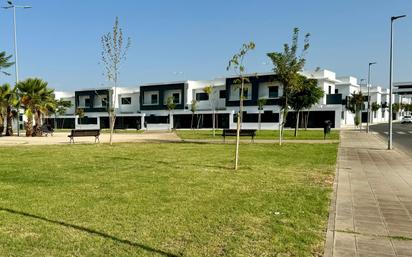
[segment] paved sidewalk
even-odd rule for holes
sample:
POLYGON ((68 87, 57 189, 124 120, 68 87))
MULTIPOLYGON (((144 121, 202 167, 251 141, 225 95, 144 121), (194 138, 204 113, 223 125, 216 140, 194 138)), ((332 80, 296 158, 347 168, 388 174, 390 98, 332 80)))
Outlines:
POLYGON ((332 202, 325 252, 326 257, 366 256, 375 257, 397 256, 401 257, 412 256, 412 158, 397 150, 387 151, 386 144, 374 135, 352 131, 342 131, 338 157, 336 182, 335 187, 335 196, 332 202))
MULTIPOLYGON (((53 136, 33 137, 25 137, 23 134, 19 137, 15 136, 11 137, 5 137, 7 136, 0 137, 0 146, 32 145, 70 144, 68 136, 71 132, 56 132, 53 136)), ((181 142, 181 139, 174 133, 167 132, 161 131, 149 131, 142 133, 115 133, 113 136, 113 142, 181 142)), ((83 144, 85 143, 94 144, 94 137, 77 137, 74 142, 83 144)), ((100 143, 109 143, 109 133, 102 133, 100 136, 100 143)))

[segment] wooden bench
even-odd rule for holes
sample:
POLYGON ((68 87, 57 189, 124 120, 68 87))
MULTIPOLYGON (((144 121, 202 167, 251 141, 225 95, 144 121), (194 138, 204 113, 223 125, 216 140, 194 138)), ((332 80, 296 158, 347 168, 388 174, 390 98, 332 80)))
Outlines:
MULTIPOLYGON (((256 130, 250 129, 241 129, 240 132, 240 137, 244 137, 247 136, 251 137, 251 141, 254 142, 254 138, 256 135, 256 130)), ((229 136, 237 136, 237 130, 235 129, 224 129, 222 135, 225 143, 225 138, 229 136)))
POLYGON ((74 143, 74 137, 90 137, 94 136, 95 138, 95 144, 96 142, 100 142, 99 139, 100 133, 100 129, 73 129, 72 131, 71 129, 71 134, 67 136, 70 138, 70 143, 74 143))

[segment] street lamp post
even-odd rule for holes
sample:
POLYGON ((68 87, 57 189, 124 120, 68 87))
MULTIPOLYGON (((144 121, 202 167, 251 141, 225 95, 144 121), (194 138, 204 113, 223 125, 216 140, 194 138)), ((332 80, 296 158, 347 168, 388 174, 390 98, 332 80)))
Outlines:
MULTIPOLYGON (((366 81, 364 80, 366 79, 360 79, 359 86, 359 90, 362 96, 362 102, 360 108, 360 132, 362 129, 362 115, 363 117, 362 112, 364 103, 362 91, 362 82, 366 81)), ((356 106, 355 107, 356 109, 356 106)))
POLYGON ((369 124, 371 116, 370 113, 370 89, 371 85, 370 82, 371 66, 377 63, 375 62, 370 62, 368 68, 368 80, 367 84, 368 94, 368 99, 367 116, 367 128, 366 132, 369 133, 369 124))
MULTIPOLYGON (((17 43, 17 31, 16 26, 17 28, 16 21, 16 8, 20 8, 27 9, 31 8, 31 6, 22 6, 14 5, 12 1, 8 1, 7 2, 9 5, 1 8, 6 9, 13 9, 13 17, 14 37, 14 48, 15 68, 15 80, 16 86, 19 81, 18 58, 17 43)), ((19 137, 20 127, 20 113, 18 108, 17 113, 17 134, 19 137)))
POLYGON ((402 15, 398 16, 392 16, 391 18, 390 39, 390 61, 389 82, 389 110, 389 117, 388 128, 389 132, 388 133, 388 150, 391 150, 393 145, 392 138, 392 134, 393 130, 392 125, 392 101, 393 81, 392 75, 393 71, 393 22, 398 19, 406 17, 406 15, 402 15))

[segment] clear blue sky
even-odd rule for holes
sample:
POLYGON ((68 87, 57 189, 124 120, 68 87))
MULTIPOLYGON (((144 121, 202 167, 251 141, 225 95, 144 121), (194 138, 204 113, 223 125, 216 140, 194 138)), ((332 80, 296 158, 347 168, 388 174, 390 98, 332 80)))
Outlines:
MULTIPOLYGON (((389 16, 406 14, 410 17, 396 22, 395 81, 412 80, 412 0, 349 0, 341 1, 319 0, 308 1, 242 0, 155 0, 147 1, 125 0, 87 0, 14 0, 19 4, 31 4, 34 9, 18 10, 17 19, 20 75, 21 79, 33 76, 40 77, 49 82, 50 86, 60 90, 69 90, 101 86, 107 83, 102 73, 103 69, 99 63, 101 50, 100 39, 102 34, 110 31, 116 15, 125 34, 133 39, 127 60, 122 67, 120 83, 124 87, 143 83, 194 79, 209 79, 229 74, 225 70, 228 61, 244 42, 254 41, 257 47, 245 61, 249 72, 264 72, 271 70, 271 65, 265 65, 267 52, 281 50, 283 43, 290 42, 292 27, 299 27, 303 33, 310 32, 312 36, 306 69, 323 68, 332 70, 341 75, 352 75, 363 78, 367 77, 367 65, 369 61, 378 61, 373 70, 373 82, 388 87, 389 31, 389 16)), ((12 11, 0 9, 0 49, 13 54, 12 11)), ((13 75, 9 77, 0 76, 0 82, 14 82, 14 68, 9 70, 13 75)))

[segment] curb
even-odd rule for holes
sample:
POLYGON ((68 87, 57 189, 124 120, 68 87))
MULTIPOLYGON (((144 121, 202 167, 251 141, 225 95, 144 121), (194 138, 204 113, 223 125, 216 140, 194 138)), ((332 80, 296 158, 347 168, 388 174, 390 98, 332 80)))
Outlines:
MULTIPOLYGON (((327 230, 326 235, 326 239, 324 248, 324 252, 323 256, 326 257, 332 257, 333 255, 334 244, 335 238, 335 231, 336 209, 336 205, 338 186, 339 169, 340 161, 341 143, 339 142, 337 155, 336 162, 335 176, 333 186, 333 191, 331 194, 331 199, 329 209, 329 214, 327 230)), ((340 133, 340 139, 342 136, 340 131, 340 133)))

